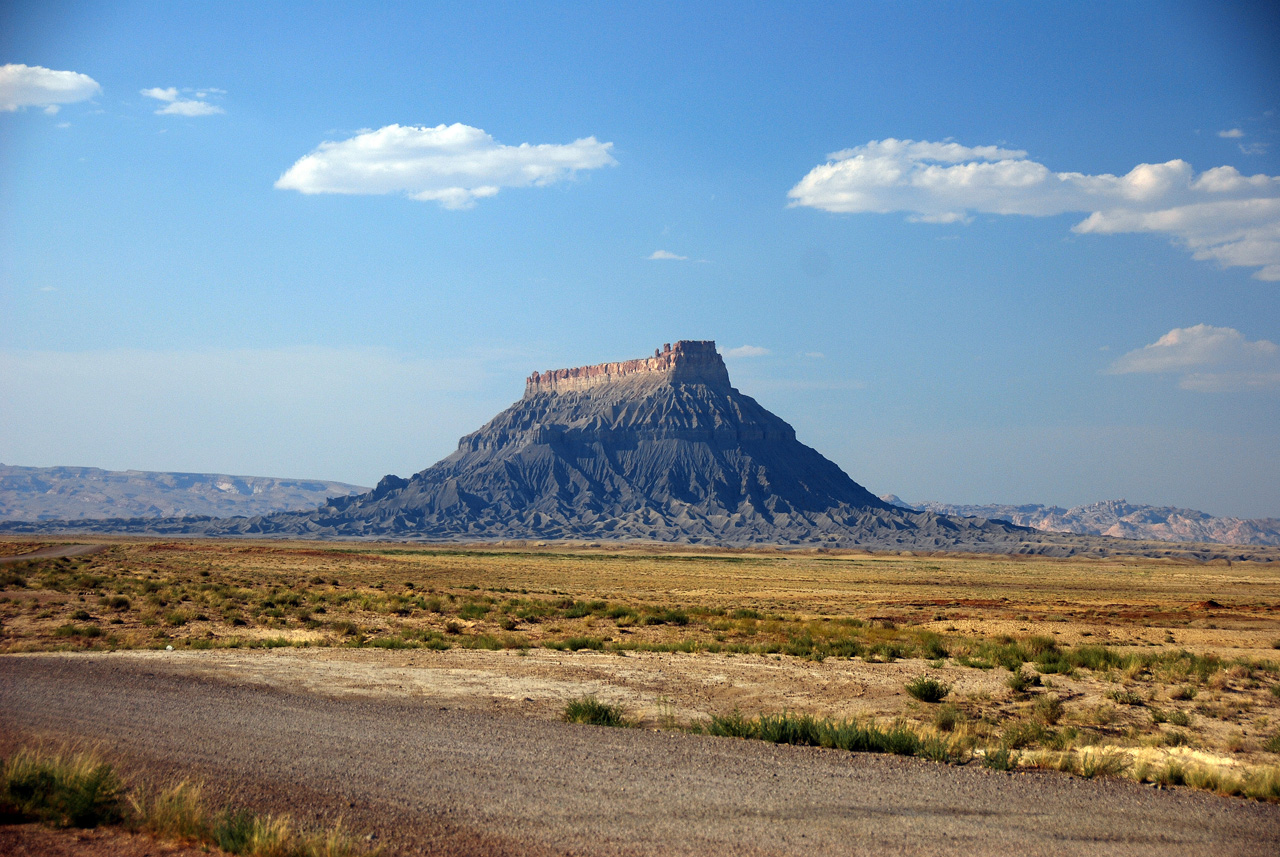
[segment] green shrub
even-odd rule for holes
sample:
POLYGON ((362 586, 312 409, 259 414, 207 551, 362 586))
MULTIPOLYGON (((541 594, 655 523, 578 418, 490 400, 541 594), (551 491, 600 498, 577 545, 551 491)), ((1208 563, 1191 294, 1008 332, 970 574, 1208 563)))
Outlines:
POLYGON ((1116 776, 1124 772, 1131 764, 1129 757, 1125 753, 1094 750, 1086 750, 1079 756, 1079 768, 1078 772, 1081 776, 1090 779, 1102 775, 1116 776))
POLYGON ((1133 691, 1125 689, 1116 689, 1106 693, 1107 697, 1113 700, 1119 704, 1131 706, 1143 706, 1146 702, 1139 694, 1133 691))
POLYGON ((616 727, 628 725, 623 710, 620 706, 616 706, 601 702, 592 695, 568 702, 562 716, 566 722, 616 727))
POLYGON ((944 732, 949 732, 953 730, 961 718, 960 710, 953 704, 947 703, 940 706, 935 714, 934 721, 935 727, 944 732))
POLYGON ((1049 636, 1033 636, 1024 641, 1024 646, 1029 653, 1037 658, 1047 653, 1058 653, 1058 645, 1056 640, 1049 636))
POLYGON ((1052 733, 1039 723, 1029 722, 1012 723, 1004 732, 1001 741, 1002 746, 1012 749, 1020 749, 1040 743, 1051 737, 1052 733))
POLYGON ((94 638, 102 636, 103 632, 101 628, 93 625, 85 626, 78 626, 70 624, 66 624, 57 628, 54 632, 55 636, 66 637, 81 637, 94 638))
POLYGON ((764 715, 756 719, 755 737, 761 740, 777 744, 785 744, 805 746, 821 746, 821 727, 819 722, 810 715, 793 715, 785 713, 774 715, 764 715))
POLYGON ((1038 698, 1033 707, 1033 717, 1039 722, 1049 726, 1056 725, 1063 715, 1063 703, 1057 695, 1047 694, 1038 698))
POLYGON ((564 616, 569 619, 586 617, 595 613, 604 611, 607 605, 602 601, 595 601, 591 602, 575 602, 565 611, 564 616))
POLYGON ((1094 672, 1124 666, 1124 657, 1105 646, 1089 645, 1075 648, 1067 652, 1067 660, 1074 666, 1088 669, 1094 672))
POLYGON ((459 618, 467 620, 477 620, 483 618, 489 611, 489 606, 482 603, 474 602, 470 602, 462 606, 458 614, 459 618))
POLYGON ((747 719, 739 711, 735 710, 727 715, 713 715, 705 728, 707 734, 719 737, 756 738, 756 721, 752 719, 747 719))
POLYGON ((0 571, 0 588, 7 589, 20 589, 26 587, 26 579, 22 574, 14 570, 10 569, 8 570, 0 571))
POLYGON ((1006 745, 1002 745, 996 748, 988 749, 982 757, 982 765, 987 768, 1002 771, 1010 771, 1017 767, 1019 754, 1006 745))
POLYGON ((689 618, 686 612, 678 608, 652 612, 644 617, 642 624, 649 625, 671 624, 672 625, 683 626, 688 624, 689 618))
POLYGON ((129 797, 137 827, 155 835, 178 840, 193 841, 207 840, 212 832, 201 786, 184 781, 154 793, 140 789, 129 797))
POLYGON ((3 787, 0 798, 6 812, 24 818, 33 818, 56 826, 89 828, 116 821, 122 817, 121 784, 112 767, 86 754, 48 755, 20 749, 3 763, 3 787))
POLYGON ((1025 693, 1031 686, 1037 686, 1041 684, 1041 680, 1039 676, 1030 672, 1025 672, 1019 667, 1006 681, 1006 685, 1016 693, 1020 694, 1025 693))
POLYGON ((928 675, 922 674, 905 685, 905 689, 913 697, 923 702, 930 703, 938 703, 951 692, 953 686, 928 675))
POLYGON ((1038 671, 1043 674, 1068 674, 1072 672, 1073 666, 1062 652, 1055 647, 1042 650, 1036 657, 1034 662, 1038 671))
POLYGON ((245 809, 222 814, 213 825, 212 838, 219 848, 232 854, 240 855, 248 853, 255 839, 254 835, 257 824, 257 818, 245 809))
POLYGON ((603 650, 604 646, 604 642, 600 637, 573 637, 566 640, 563 645, 567 649, 571 651, 576 651, 585 649, 598 650, 603 650))
POLYGON ((923 657, 933 660, 944 659, 950 655, 949 650, 942 638, 936 633, 926 632, 921 635, 921 649, 923 657))

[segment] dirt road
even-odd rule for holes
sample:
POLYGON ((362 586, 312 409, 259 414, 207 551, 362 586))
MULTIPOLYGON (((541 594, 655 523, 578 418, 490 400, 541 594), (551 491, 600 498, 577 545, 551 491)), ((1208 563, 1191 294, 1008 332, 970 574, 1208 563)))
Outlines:
POLYGON ((29 561, 35 559, 82 556, 96 553, 106 550, 108 546, 101 544, 66 544, 41 548, 17 555, 0 556, 0 564, 29 561))
POLYGON ((94 738, 111 754, 138 765, 201 776, 236 797, 291 811, 299 819, 344 817, 349 826, 373 832, 389 853, 494 854, 876 854, 949 855, 1168 854, 1280 854, 1280 807, 1182 790, 1160 791, 1125 781, 1089 781, 1048 773, 1005 774, 903 759, 641 730, 576 726, 500 711, 458 707, 450 696, 368 697, 289 691, 192 670, 172 671, 152 660, 106 656, 7 656, 0 659, 0 735, 9 740, 29 734, 94 738))

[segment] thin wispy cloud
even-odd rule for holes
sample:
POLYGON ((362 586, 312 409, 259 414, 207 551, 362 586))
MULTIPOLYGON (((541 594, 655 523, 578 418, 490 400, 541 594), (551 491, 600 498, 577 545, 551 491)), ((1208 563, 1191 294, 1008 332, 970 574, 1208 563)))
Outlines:
POLYGON ((163 102, 163 106, 153 112, 158 115, 176 115, 190 117, 205 116, 225 113, 224 109, 205 100, 213 94, 224 94, 223 90, 210 88, 202 90, 186 90, 195 97, 187 98, 175 87, 154 87, 141 90, 141 95, 163 102))
POLYGON ((761 357, 766 356, 772 353, 769 349, 763 347, 751 345, 743 345, 741 346, 727 349, 722 352, 722 356, 729 359, 761 357))
POLYGON ((666 250, 659 249, 650 254, 647 258, 649 260, 660 260, 683 261, 687 261, 689 257, 673 253, 666 250))
POLYGON ((434 127, 390 125, 376 130, 365 130, 346 140, 325 142, 291 166, 275 184, 275 188, 295 190, 305 194, 377 194, 400 193, 417 200, 435 200, 447 209, 470 209, 481 198, 494 196, 504 187, 545 186, 574 176, 577 171, 617 165, 610 152, 613 144, 588 137, 566 144, 501 144, 483 130, 462 124, 442 125, 434 127))
POLYGON ((1220 138, 1233 139, 1243 138, 1244 134, 1242 130, 1238 128, 1234 128, 1226 130, 1222 130, 1217 133, 1220 138))
POLYGON ((40 66, 28 66, 24 64, 6 64, 0 67, 0 112, 11 112, 30 107, 43 108, 47 114, 56 114, 62 105, 87 100, 101 93, 101 85, 87 75, 72 71, 54 70, 40 66))
POLYGON ((828 162, 814 168, 788 192, 791 207, 805 206, 838 213, 907 213, 912 221, 942 223, 967 221, 974 213, 1039 216, 1089 212, 1071 231, 1081 234, 1153 233, 1167 235, 1191 251, 1195 259, 1257 269, 1254 278, 1280 282, 1280 178, 1261 174, 1248 176, 1227 165, 1197 173, 1183 160, 1137 165, 1124 176, 1053 171, 1027 157, 1026 151, 989 146, 968 147, 955 143, 888 139, 830 154, 828 162))
POLYGON ((1150 373, 1180 375, 1179 387, 1198 392, 1230 392, 1280 388, 1280 346, 1267 340, 1250 341, 1237 329, 1200 324, 1192 327, 1175 329, 1159 338, 1156 342, 1129 352, 1112 363, 1106 372, 1113 374, 1150 373))

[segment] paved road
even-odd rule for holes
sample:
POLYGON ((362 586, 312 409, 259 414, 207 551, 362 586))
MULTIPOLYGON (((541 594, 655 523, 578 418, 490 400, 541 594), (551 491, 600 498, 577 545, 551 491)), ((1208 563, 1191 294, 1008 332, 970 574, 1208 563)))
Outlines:
POLYGON ((1124 781, 1093 781, 1036 772, 1012 775, 912 760, 658 732, 587 727, 483 711, 447 709, 438 699, 341 699, 290 693, 169 672, 163 666, 107 656, 0 656, 0 736, 10 740, 31 733, 93 738, 117 756, 169 772, 186 769, 250 801, 264 801, 304 819, 343 814, 350 826, 374 832, 390 853, 646 855, 692 854, 1013 855, 1274 855, 1280 852, 1280 807, 1182 790, 1161 791, 1124 781))
POLYGON ((107 549, 108 545, 92 544, 70 544, 52 546, 31 551, 23 554, 0 557, 0 564, 28 561, 34 559, 78 556, 96 553, 107 549))

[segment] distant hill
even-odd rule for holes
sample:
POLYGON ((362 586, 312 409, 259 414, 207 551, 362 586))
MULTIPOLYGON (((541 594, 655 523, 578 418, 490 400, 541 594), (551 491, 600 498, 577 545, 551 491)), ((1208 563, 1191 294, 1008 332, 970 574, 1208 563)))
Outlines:
POLYGON ((257 516, 281 511, 315 508, 330 498, 368 492, 368 488, 334 481, 170 472, 110 471, 88 467, 23 467, 0 464, 0 520, 24 521, 201 516, 257 516))
POLYGON ((886 502, 908 509, 946 515, 1002 520, 1043 531, 1108 536, 1145 540, 1204 542, 1223 544, 1280 546, 1280 518, 1246 519, 1213 516, 1197 510, 1129 504, 1124 500, 1112 500, 1070 508, 1037 504, 1015 505, 962 505, 931 502, 911 504, 891 494, 879 498, 886 502))

